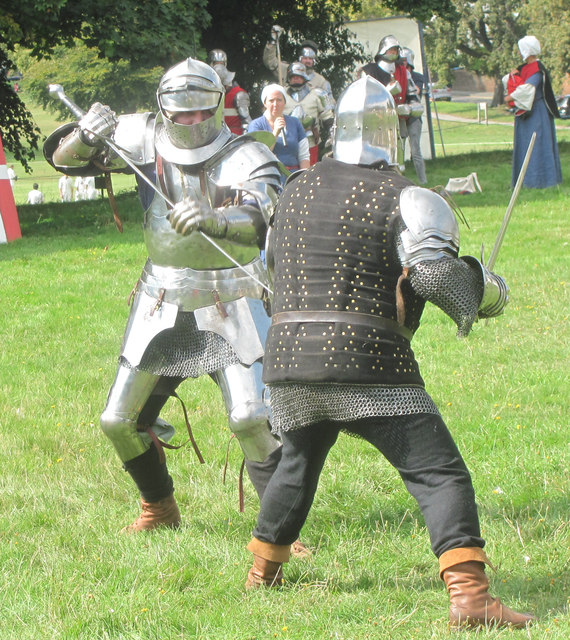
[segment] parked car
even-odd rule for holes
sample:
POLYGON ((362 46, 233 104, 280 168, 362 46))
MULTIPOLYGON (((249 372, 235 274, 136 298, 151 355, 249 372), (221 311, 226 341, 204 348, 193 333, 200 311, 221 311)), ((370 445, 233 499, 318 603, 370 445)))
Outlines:
POLYGON ((452 97, 451 88, 448 86, 440 87, 435 85, 435 83, 429 83, 428 88, 430 96, 432 101, 451 101, 452 97))
POLYGON ((570 119, 570 94, 566 95, 560 97, 556 99, 560 115, 560 118, 565 119, 570 119))

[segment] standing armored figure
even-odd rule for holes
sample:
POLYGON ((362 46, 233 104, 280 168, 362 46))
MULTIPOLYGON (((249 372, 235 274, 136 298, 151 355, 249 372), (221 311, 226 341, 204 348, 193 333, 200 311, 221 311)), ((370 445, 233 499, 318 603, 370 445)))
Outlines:
POLYGON ((219 76, 224 86, 225 91, 224 106, 224 120, 231 132, 240 135, 246 132, 252 119, 249 111, 250 105, 250 101, 249 94, 238 83, 235 79, 235 72, 229 71, 227 67, 227 54, 221 49, 212 49, 208 55, 208 62, 219 76))
POLYGON ((266 146, 247 137, 235 138, 223 121, 224 91, 220 78, 209 65, 189 58, 171 68, 161 79, 157 93, 159 115, 148 113, 117 116, 107 107, 97 102, 78 123, 61 127, 45 141, 44 155, 57 169, 69 174, 93 175, 104 171, 125 170, 125 161, 103 144, 101 136, 110 138, 157 187, 158 192, 137 176, 140 199, 145 212, 143 225, 148 258, 136 287, 116 375, 100 423, 142 495, 142 514, 126 531, 149 530, 161 525, 177 527, 180 516, 159 438, 167 442, 174 428, 159 417, 163 404, 185 378, 208 374, 218 383, 225 402, 230 427, 242 446, 251 480, 260 496, 280 454, 280 443, 271 433, 261 377, 261 359, 269 320, 262 300, 266 273, 259 256, 280 183, 277 160, 266 146), (244 268, 239 268, 208 242, 206 236, 213 237, 228 254, 239 244, 244 268))
MULTIPOLYGON (((308 82, 311 87, 324 91, 327 95, 328 102, 334 106, 335 102, 330 83, 324 76, 315 71, 314 66, 317 60, 318 52, 318 48, 315 42, 310 40, 306 40, 301 43, 297 61, 305 65, 308 82)), ((282 27, 277 24, 272 27, 270 39, 265 46, 263 56, 263 62, 266 68, 270 70, 278 81, 286 76, 289 63, 284 61, 280 61, 277 50, 279 37, 283 31, 282 27)))
POLYGON ((408 99, 408 91, 413 88, 413 83, 408 83, 408 73, 405 63, 401 58, 401 46, 398 40, 391 34, 381 39, 373 62, 367 64, 360 68, 357 73, 358 77, 363 74, 369 75, 383 84, 393 97, 399 118, 400 152, 401 168, 404 168, 403 162, 404 140, 407 135, 407 118, 411 113, 412 109, 408 99))
POLYGON ((326 93, 321 89, 310 87, 305 66, 302 62, 294 62, 289 65, 287 70, 286 103, 284 113, 299 119, 304 127, 309 146, 310 164, 315 164, 319 158, 319 142, 326 132, 325 146, 327 146, 328 139, 328 133, 332 124, 334 115, 334 106, 330 101, 326 93))
POLYGON ((423 74, 419 73, 414 70, 414 63, 415 55, 411 49, 407 47, 402 47, 402 61, 407 70, 408 76, 408 88, 406 102, 409 106, 410 110, 406 120, 406 127, 407 137, 410 142, 410 152, 419 184, 426 184, 427 180, 424 161, 421 149, 422 117, 424 110, 423 106, 421 102, 425 80, 423 74))
POLYGON ((411 345, 427 300, 437 305, 457 323, 459 335, 468 335, 476 318, 499 315, 507 301, 506 283, 472 257, 458 258, 459 230, 453 211, 442 197, 409 181, 392 168, 396 164, 397 112, 391 94, 375 79, 365 76, 348 87, 338 99, 335 117, 332 158, 326 158, 287 183, 276 208, 268 253, 268 264, 274 264, 272 320, 264 360, 264 379, 271 391, 273 426, 282 436, 283 452, 279 463, 265 490, 253 538, 247 548, 255 555, 245 587, 271 586, 282 582, 282 563, 288 561, 290 543, 297 538, 311 507, 325 460, 342 429, 372 443, 395 467, 423 513, 442 577, 450 594, 450 620, 451 624, 526 626, 532 618, 511 610, 489 595, 484 569, 487 563, 470 474, 433 400, 427 393, 411 345))

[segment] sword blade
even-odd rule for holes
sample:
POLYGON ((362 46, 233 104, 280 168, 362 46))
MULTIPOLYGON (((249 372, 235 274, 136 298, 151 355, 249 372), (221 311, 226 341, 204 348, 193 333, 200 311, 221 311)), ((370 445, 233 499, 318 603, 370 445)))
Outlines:
MULTIPOLYGON (((99 138, 115 153, 142 179, 171 207, 176 206, 157 186, 154 182, 144 174, 114 141, 107 137, 98 134, 94 134, 99 138)), ((268 293, 273 294, 273 292, 268 286, 253 275, 242 265, 209 236, 200 230, 198 232, 216 249, 225 257, 256 283, 263 287, 268 293)), ((80 118, 84 116, 86 112, 84 111, 70 99, 66 95, 62 86, 58 84, 52 84, 48 87, 50 93, 58 97, 70 110, 76 117, 80 118)))
POLYGON ((521 189, 528 166, 535 142, 537 133, 535 131, 532 136, 519 174, 500 229, 486 266, 489 270, 493 269, 507 229, 513 209, 521 189))

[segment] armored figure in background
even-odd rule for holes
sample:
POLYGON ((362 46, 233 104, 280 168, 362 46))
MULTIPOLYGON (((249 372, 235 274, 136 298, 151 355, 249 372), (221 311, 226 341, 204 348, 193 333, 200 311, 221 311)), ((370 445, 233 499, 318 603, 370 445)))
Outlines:
MULTIPOLYGON (((421 150, 422 115, 425 107, 421 104, 423 88, 425 81, 424 76, 414 70, 414 63, 415 55, 411 49, 403 46, 402 51, 402 63, 406 67, 408 75, 408 88, 406 102, 410 109, 409 114, 405 121, 405 130, 410 141, 410 151, 419 184, 425 184, 427 180, 424 161, 421 150)), ((400 120, 401 132, 404 128, 400 120)), ((404 147, 406 138, 403 137, 404 147)))
POLYGON ((411 346, 426 300, 434 303, 456 322, 459 335, 468 335, 476 318, 500 315, 508 299, 505 282, 472 257, 458 258, 459 232, 454 213, 443 197, 415 185, 395 171, 398 118, 395 103, 387 89, 378 81, 366 75, 345 89, 336 106, 333 140, 333 158, 326 158, 287 183, 276 208, 270 239, 268 264, 274 264, 272 323, 267 339, 263 378, 270 389, 274 429, 278 429, 283 443, 282 457, 264 493, 254 535, 248 547, 255 557, 245 587, 271 586, 282 582, 282 563, 288 561, 290 543, 297 538, 312 505, 323 465, 341 430, 365 439, 378 449, 397 470, 422 511, 449 595, 451 625, 510 625, 523 628, 532 618, 512 611, 490 596, 484 570, 486 560, 470 473, 425 386, 411 346))
POLYGON ((249 111, 250 105, 250 98, 248 93, 238 83, 235 79, 235 72, 229 71, 227 67, 227 53, 221 49, 212 49, 208 55, 208 62, 219 76, 224 86, 225 91, 224 106, 224 118, 225 122, 232 133, 239 135, 246 132, 252 119, 249 111))
POLYGON ((280 184, 277 160, 265 145, 247 137, 235 137, 223 122, 224 90, 218 74, 207 64, 189 58, 166 71, 156 92, 160 112, 117 116, 107 107, 96 103, 78 123, 61 127, 46 140, 43 154, 58 170, 73 175, 125 170, 126 163, 101 142, 106 136, 159 188, 155 191, 137 175, 140 199, 145 212, 143 226, 148 258, 136 287, 122 347, 118 369, 100 424, 141 493, 143 512, 127 531, 151 530, 159 525, 177 527, 181 519, 160 441, 167 442, 175 429, 158 416, 164 404, 184 379, 209 374, 219 386, 225 401, 230 427, 242 446, 251 480, 260 496, 280 454, 280 443, 271 433, 261 377, 261 360, 269 320, 262 301, 267 274, 259 257, 280 184), (239 268, 228 257, 238 246, 243 267, 239 268), (225 253, 220 252, 205 237, 214 238, 225 253))
POLYGON ((330 100, 326 92, 319 88, 314 88, 309 84, 307 71, 305 65, 300 62, 293 62, 287 67, 286 103, 284 113, 299 119, 303 125, 308 140, 311 166, 319 160, 319 143, 323 134, 327 134, 325 141, 325 148, 329 144, 328 133, 333 122, 334 110, 334 104, 330 100))
MULTIPOLYGON (((398 40, 392 34, 381 38, 374 62, 366 64, 357 71, 358 78, 363 74, 369 75, 383 84, 393 97, 399 117, 400 149, 400 169, 405 169, 403 154, 404 150, 404 141, 408 134, 407 129, 407 119, 413 112, 418 113, 424 110, 416 96, 416 89, 406 68, 401 59, 402 49, 398 40)), ((426 181, 419 179, 422 183, 426 181)))
MULTIPOLYGON (((318 53, 318 48, 316 43, 311 40, 304 40, 301 44, 297 61, 305 65, 306 69, 306 73, 310 87, 322 90, 326 93, 328 102, 334 107, 335 102, 330 83, 325 77, 315 71, 314 66, 317 61, 318 53)), ((288 70, 289 62, 281 61, 278 52, 278 42, 283 30, 282 26, 274 25, 271 30, 270 39, 265 46, 263 54, 263 62, 266 68, 271 70, 278 82, 285 78, 288 70)))

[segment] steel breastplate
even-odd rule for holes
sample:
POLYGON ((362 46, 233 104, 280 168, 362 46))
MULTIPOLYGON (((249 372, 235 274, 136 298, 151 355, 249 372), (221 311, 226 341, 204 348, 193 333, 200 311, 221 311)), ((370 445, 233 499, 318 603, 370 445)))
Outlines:
MULTIPOLYGON (((155 194, 150 206, 145 213, 143 225, 145 241, 149 257, 155 265, 166 267, 189 268, 201 270, 233 268, 234 264, 224 256, 198 231, 185 236, 176 232, 171 226, 167 216, 169 209, 163 198, 155 194)), ((202 173, 202 185, 198 174, 183 173, 183 168, 166 162, 163 167, 163 178, 170 201, 176 202, 193 195, 208 199, 213 207, 221 206, 224 201, 231 193, 230 188, 216 185, 211 181, 206 173, 202 173)), ((256 246, 244 247, 223 239, 216 239, 215 242, 242 264, 249 262, 260 254, 256 246)))

